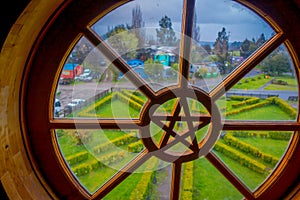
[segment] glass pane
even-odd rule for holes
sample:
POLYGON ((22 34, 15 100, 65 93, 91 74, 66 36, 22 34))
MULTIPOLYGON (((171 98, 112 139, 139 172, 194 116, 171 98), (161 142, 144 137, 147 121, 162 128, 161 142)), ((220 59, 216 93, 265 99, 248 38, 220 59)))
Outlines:
POLYGON ((126 4, 114 10, 103 17, 92 26, 93 30, 99 35, 127 62, 129 66, 151 86, 154 90, 158 90, 166 86, 177 84, 178 72, 178 61, 181 26, 182 0, 163 1, 155 0, 150 2, 146 0, 138 0, 126 4), (176 6, 169 7, 170 4, 175 4, 176 6), (152 14, 155 10, 155 15, 152 14))
POLYGON ((192 78, 192 84, 193 84, 207 91, 209 91, 222 81, 225 77, 235 69, 257 49, 261 46, 274 35, 274 31, 272 29, 265 21, 252 11, 236 2, 227 0, 196 0, 196 10, 194 18, 193 45, 191 57, 191 62, 195 68, 192 78))
POLYGON ((289 144, 289 141, 292 135, 292 132, 284 131, 229 131, 227 132, 223 132, 222 136, 216 144, 214 148, 214 151, 229 168, 253 191, 266 179, 275 168, 278 163, 283 156, 289 144))
POLYGON ((108 195, 102 199, 120 199, 124 200, 131 199, 165 199, 169 199, 170 189, 170 182, 171 170, 167 170, 171 167, 168 164, 167 167, 159 169, 161 165, 167 166, 164 163, 155 157, 152 157, 141 166, 139 167, 137 171, 132 174, 111 191, 108 195))
POLYGON ((192 162, 184 163, 183 166, 183 173, 181 181, 180 199, 184 200, 187 199, 230 199, 242 199, 242 196, 230 182, 213 166, 205 159, 201 158, 192 162))
POLYGON ((293 64, 285 47, 282 45, 269 55, 226 93, 226 99, 227 106, 223 113, 226 117, 226 119, 239 120, 296 120, 298 109, 298 86, 293 64))
POLYGON ((56 92, 54 109, 55 117, 78 118, 125 118, 129 119, 134 118, 139 118, 139 113, 147 99, 127 78, 120 73, 120 71, 101 54, 97 48, 95 48, 83 37, 75 46, 62 70, 59 83, 56 92), (81 52, 84 47, 90 50, 81 52), (80 54, 80 60, 78 57, 80 54))
POLYGON ((57 138, 60 150, 67 164, 74 175, 83 186, 91 193, 95 192, 97 189, 107 181, 118 171, 142 151, 144 148, 143 144, 139 138, 137 130, 128 130, 124 131, 118 130, 88 130, 56 130, 57 138))

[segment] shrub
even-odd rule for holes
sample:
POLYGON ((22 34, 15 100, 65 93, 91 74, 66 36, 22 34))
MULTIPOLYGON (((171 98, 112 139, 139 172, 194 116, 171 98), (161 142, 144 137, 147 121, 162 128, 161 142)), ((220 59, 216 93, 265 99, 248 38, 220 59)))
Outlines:
POLYGON ((80 162, 88 159, 88 154, 89 156, 88 152, 82 152, 66 157, 66 160, 69 165, 73 165, 80 162))
POLYGON ((273 132, 269 132, 269 136, 271 139, 282 140, 289 140, 291 138, 292 134, 292 132, 284 131, 279 132, 281 131, 275 131, 273 132))
POLYGON ((292 118, 295 119, 297 115, 297 110, 291 106, 285 101, 280 98, 276 97, 272 97, 268 98, 272 103, 273 104, 274 104, 278 106, 292 118))
POLYGON ((139 182, 135 188, 132 192, 130 198, 128 199, 133 200, 141 200, 148 199, 147 197, 152 184, 152 181, 156 173, 157 172, 153 171, 156 167, 158 163, 158 159, 155 159, 155 161, 151 162, 148 163, 146 167, 145 171, 142 176, 139 182))
POLYGON ((131 152, 136 153, 141 152, 144 148, 144 146, 141 140, 140 140, 136 142, 134 142, 128 145, 128 151, 131 152))
POLYGON ((79 114, 76 114, 80 117, 95 117, 95 113, 91 113, 91 112, 96 110, 100 107, 110 102, 113 97, 113 93, 111 93, 106 96, 102 98, 96 102, 90 105, 84 109, 77 113, 79 114))
POLYGON ((215 146, 214 148, 215 150, 220 152, 232 159, 238 162, 242 165, 256 172, 263 174, 267 172, 267 167, 264 165, 253 159, 252 159, 236 150, 219 141, 218 141, 215 146))
POLYGON ((186 162, 184 166, 184 173, 183 171, 184 176, 182 182, 182 186, 181 195, 182 199, 192 199, 193 195, 193 177, 194 179, 193 170, 193 166, 194 168, 193 162, 186 162))
POLYGON ((115 147, 116 146, 120 146, 134 142, 138 140, 138 139, 139 138, 135 137, 135 133, 132 133, 119 137, 107 142, 101 144, 96 146, 93 148, 93 152, 98 154, 109 150, 115 147))
POLYGON ((99 160, 94 159, 88 163, 84 163, 72 168, 73 173, 77 176, 81 176, 89 173, 94 170, 96 170, 107 165, 112 164, 118 162, 124 158, 124 152, 112 152, 112 153, 102 156, 98 159, 99 160))

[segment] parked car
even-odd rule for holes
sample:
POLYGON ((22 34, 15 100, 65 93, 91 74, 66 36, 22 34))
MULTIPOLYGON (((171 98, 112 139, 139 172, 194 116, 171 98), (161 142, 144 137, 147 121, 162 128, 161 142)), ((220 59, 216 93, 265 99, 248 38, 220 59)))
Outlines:
POLYGON ((59 117, 61 112, 61 104, 59 99, 55 99, 54 106, 54 113, 55 117, 59 117))
POLYGON ((85 101, 84 99, 74 99, 69 103, 66 105, 69 106, 72 108, 74 107, 82 104, 86 102, 85 101))

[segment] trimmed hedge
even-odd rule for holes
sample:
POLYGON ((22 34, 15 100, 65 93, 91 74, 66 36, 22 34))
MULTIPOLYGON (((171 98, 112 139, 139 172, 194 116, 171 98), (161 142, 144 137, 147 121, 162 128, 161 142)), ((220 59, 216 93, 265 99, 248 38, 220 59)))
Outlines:
POLYGON ((230 97, 231 100, 239 101, 243 101, 255 98, 257 97, 249 96, 245 96, 233 95, 231 96, 230 97))
POLYGON ((277 140, 290 140, 292 136, 292 132, 284 131, 272 131, 268 133, 269 137, 269 138, 277 140))
POLYGON ((261 100, 258 98, 250 98, 252 99, 248 99, 244 101, 230 105, 233 107, 231 108, 236 108, 241 107, 247 105, 252 105, 257 103, 261 100))
POLYGON ((143 143, 140 139, 139 141, 134 142, 128 145, 128 147, 127 147, 129 152, 138 153, 140 152, 145 148, 143 143))
POLYGON ((228 116, 241 113, 242 112, 248 111, 253 109, 256 108, 262 107, 270 104, 270 101, 262 101, 264 102, 260 102, 252 105, 246 106, 236 110, 230 111, 225 113, 226 116, 228 116))
POLYGON ((71 156, 66 157, 66 160, 69 165, 73 165, 80 162, 88 159, 88 154, 89 156, 88 152, 81 152, 73 155, 69 155, 71 156))
POLYGON ((112 164, 122 160, 124 157, 124 152, 115 152, 108 154, 99 158, 99 160, 94 159, 88 163, 80 164, 73 168, 71 168, 73 172, 76 176, 81 176, 90 173, 90 172, 98 169, 110 164, 112 164))
POLYGON ((279 162, 279 158, 276 157, 272 155, 261 152, 258 148, 254 147, 251 145, 239 140, 240 139, 236 138, 230 134, 226 134, 223 138, 225 143, 242 151, 246 153, 252 154, 251 155, 261 159, 264 161, 273 165, 277 164, 279 162))
POLYGON ((152 170, 156 169, 156 167, 158 163, 158 159, 154 159, 156 160, 153 162, 149 162, 147 166, 146 167, 145 171, 142 176, 134 190, 133 190, 129 199, 132 200, 141 200, 148 199, 147 197, 149 194, 151 187, 153 179, 156 173, 157 172, 152 170))
POLYGON ((253 137, 268 138, 276 140, 290 140, 291 137, 293 133, 288 131, 279 131, 261 132, 262 131, 257 132, 253 131, 254 132, 248 131, 232 131, 227 133, 230 134, 236 137, 245 137, 243 138, 249 137, 253 137))
POLYGON ((133 93, 128 90, 124 90, 120 92, 124 94, 130 99, 131 99, 137 103, 143 105, 145 102, 143 99, 137 96, 133 93))
POLYGON ((296 119, 297 115, 297 110, 291 106, 285 101, 280 98, 276 97, 272 97, 268 99, 272 100, 271 101, 273 105, 274 104, 278 106, 291 117, 291 118, 296 119))
POLYGON ((107 142, 101 144, 96 146, 93 148, 93 152, 97 154, 107 151, 115 147, 116 146, 120 146, 134 142, 138 140, 138 139, 139 138, 135 137, 135 133, 132 133, 119 137, 107 142))
POLYGON ((139 104, 139 103, 134 101, 127 96, 120 92, 116 92, 114 93, 115 95, 114 97, 120 100, 121 101, 122 101, 129 104, 129 106, 139 111, 139 109, 140 111, 143 105, 139 104))
POLYGON ((90 105, 84 109, 78 112, 77 116, 82 117, 95 117, 96 112, 92 112, 92 111, 96 111, 100 107, 110 102, 113 97, 113 93, 111 93, 106 96, 102 98, 98 101, 97 102, 90 105))
POLYGON ((263 164, 243 154, 231 147, 225 144, 218 141, 215 146, 214 149, 219 152, 222 153, 232 159, 236 161, 242 165, 258 173, 263 174, 267 172, 268 172, 267 167, 263 164))
POLYGON ((186 163, 185 163, 184 167, 182 185, 181 195, 181 199, 185 200, 189 200, 193 198, 193 180, 194 176, 193 173, 193 169, 194 167, 193 162, 188 162, 186 163))

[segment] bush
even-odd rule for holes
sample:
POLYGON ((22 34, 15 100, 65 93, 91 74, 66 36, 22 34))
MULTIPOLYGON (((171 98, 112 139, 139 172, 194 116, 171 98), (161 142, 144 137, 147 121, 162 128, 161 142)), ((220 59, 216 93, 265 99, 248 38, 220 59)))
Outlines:
POLYGON ((269 98, 268 98, 271 103, 276 105, 278 106, 292 118, 295 119, 297 116, 297 110, 291 106, 285 101, 280 98, 276 97, 271 97, 269 98))
POLYGON ((273 132, 269 132, 269 136, 271 139, 280 140, 290 140, 291 136, 292 136, 292 132, 284 131, 279 132, 281 131, 275 131, 273 132))
POLYGON ((111 93, 106 96, 102 98, 96 102, 90 105, 84 109, 77 113, 79 114, 76 114, 80 117, 95 117, 95 112, 93 113, 90 112, 100 109, 98 108, 110 102, 113 97, 113 93, 111 93))
POLYGON ((119 137, 107 142, 101 144, 96 146, 93 148, 93 152, 98 154, 109 150, 115 147, 116 146, 120 146, 134 142, 138 140, 138 139, 139 138, 135 137, 135 133, 130 133, 132 134, 127 134, 123 136, 119 137))
POLYGON ((252 159, 236 150, 219 141, 218 141, 215 146, 214 149, 234 160, 238 162, 242 165, 258 173, 263 174, 267 172, 267 167, 264 165, 253 159, 252 159))
POLYGON ((151 162, 148 163, 146 167, 145 171, 142 176, 139 182, 134 190, 133 190, 129 199, 132 200, 141 200, 148 199, 147 197, 149 193, 152 183, 152 181, 156 173, 157 172, 153 171, 156 167, 158 163, 158 159, 155 159, 155 161, 151 162))
POLYGON ((66 157, 66 160, 69 165, 73 165, 88 159, 88 154, 89 156, 88 152, 82 152, 66 157))
POLYGON ((184 176, 182 182, 181 198, 184 200, 192 199, 193 197, 193 177, 194 179, 193 170, 193 166, 194 168, 193 162, 186 162, 184 166, 184 170, 183 174, 184 176))
POLYGON ((124 152, 113 152, 111 153, 100 157, 99 160, 94 159, 88 163, 84 163, 72 168, 73 173, 77 176, 81 176, 90 173, 90 172, 98 169, 105 166, 106 165, 112 164, 118 162, 124 158, 124 152))
POLYGON ((136 142, 134 142, 128 145, 128 151, 130 152, 137 153, 141 152, 144 148, 144 146, 141 140, 140 140, 136 142))
POLYGON ((264 161, 273 165, 278 164, 276 163, 280 160, 279 159, 270 154, 266 154, 260 151, 258 148, 254 147, 251 145, 239 140, 240 139, 236 138, 230 134, 226 134, 223 138, 225 143, 242 151, 246 153, 248 153, 255 157, 262 159, 264 161))

